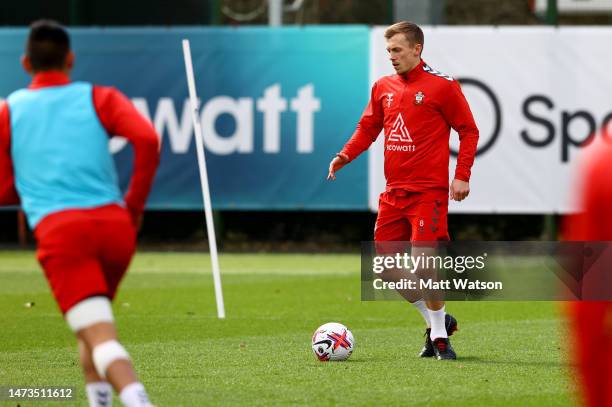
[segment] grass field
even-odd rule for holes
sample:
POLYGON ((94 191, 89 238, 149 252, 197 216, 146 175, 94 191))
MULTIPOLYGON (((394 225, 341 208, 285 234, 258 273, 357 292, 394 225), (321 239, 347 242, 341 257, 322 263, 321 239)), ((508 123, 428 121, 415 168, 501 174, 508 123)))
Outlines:
MULTIPOLYGON (((142 253, 137 256, 113 306, 122 341, 130 353, 155 405, 165 406, 246 405, 252 406, 293 405, 403 406, 407 405, 496 406, 562 406, 574 404, 575 391, 569 381, 569 370, 561 346, 564 329, 557 304, 545 302, 454 302, 446 307, 458 318, 460 330, 452 339, 460 359, 453 363, 415 357, 422 344, 423 325, 420 315, 404 302, 360 302, 359 257, 351 255, 308 255, 228 254, 221 257, 227 320, 217 320, 208 256, 171 253, 142 253), (310 349, 310 337, 315 328, 328 321, 344 322, 355 333, 356 350, 348 362, 318 363, 310 349)), ((0 251, 0 386, 76 386, 78 402, 20 401, 21 407, 86 405, 74 339, 63 321, 31 252, 0 251), (23 305, 34 301, 33 308, 23 305)), ((4 401, 0 405, 17 406, 16 402, 4 401)))

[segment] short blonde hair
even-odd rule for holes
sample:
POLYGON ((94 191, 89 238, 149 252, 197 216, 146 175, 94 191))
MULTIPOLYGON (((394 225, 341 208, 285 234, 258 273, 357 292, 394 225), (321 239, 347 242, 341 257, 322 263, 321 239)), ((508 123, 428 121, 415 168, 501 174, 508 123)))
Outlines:
POLYGON ((420 27, 416 24, 408 21, 402 21, 389 26, 386 30, 384 35, 386 39, 389 39, 395 35, 400 33, 404 35, 408 42, 412 45, 420 44, 424 47, 424 36, 423 32, 420 27))

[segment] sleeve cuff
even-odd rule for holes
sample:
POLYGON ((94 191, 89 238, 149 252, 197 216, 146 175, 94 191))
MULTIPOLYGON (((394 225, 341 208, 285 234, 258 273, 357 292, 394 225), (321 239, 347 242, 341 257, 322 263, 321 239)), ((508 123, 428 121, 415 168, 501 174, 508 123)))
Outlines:
POLYGON ((344 159, 348 161, 351 161, 348 155, 349 154, 347 154, 343 152, 340 152, 336 154, 336 156, 344 159))
POLYGON ((457 179, 465 182, 469 182, 470 178, 470 174, 469 172, 461 171, 456 171, 455 174, 454 179, 457 179))

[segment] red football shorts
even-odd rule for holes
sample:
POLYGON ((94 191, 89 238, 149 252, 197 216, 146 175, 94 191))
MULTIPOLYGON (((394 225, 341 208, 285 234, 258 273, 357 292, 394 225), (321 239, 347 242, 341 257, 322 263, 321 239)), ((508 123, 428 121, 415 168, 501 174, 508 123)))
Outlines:
POLYGON ((37 258, 41 265, 54 295, 61 310, 64 314, 73 306, 83 300, 93 296, 105 296, 112 300, 134 254, 136 242, 136 232, 127 210, 116 204, 90 209, 67 210, 48 215, 35 228, 35 236, 38 244, 37 258))
POLYGON ((382 193, 379 200, 379 209, 374 232, 374 240, 378 242, 387 241, 407 241, 416 242, 421 241, 426 242, 445 241, 449 240, 447 224, 448 204, 448 190, 434 190, 422 192, 414 192, 403 190, 392 190, 382 193))

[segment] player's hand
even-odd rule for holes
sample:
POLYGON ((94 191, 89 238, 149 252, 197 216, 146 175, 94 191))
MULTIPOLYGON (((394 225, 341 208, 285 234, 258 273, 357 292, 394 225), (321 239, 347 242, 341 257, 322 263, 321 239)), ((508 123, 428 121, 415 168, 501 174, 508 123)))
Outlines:
POLYGON ((461 201, 466 198, 469 194, 470 190, 468 182, 457 179, 454 179, 451 184, 450 189, 450 200, 461 201))
POLYGON ((336 179, 335 172, 339 170, 343 167, 348 163, 348 159, 344 156, 338 155, 330 162, 329 168, 329 172, 327 178, 329 180, 334 180, 336 179))

